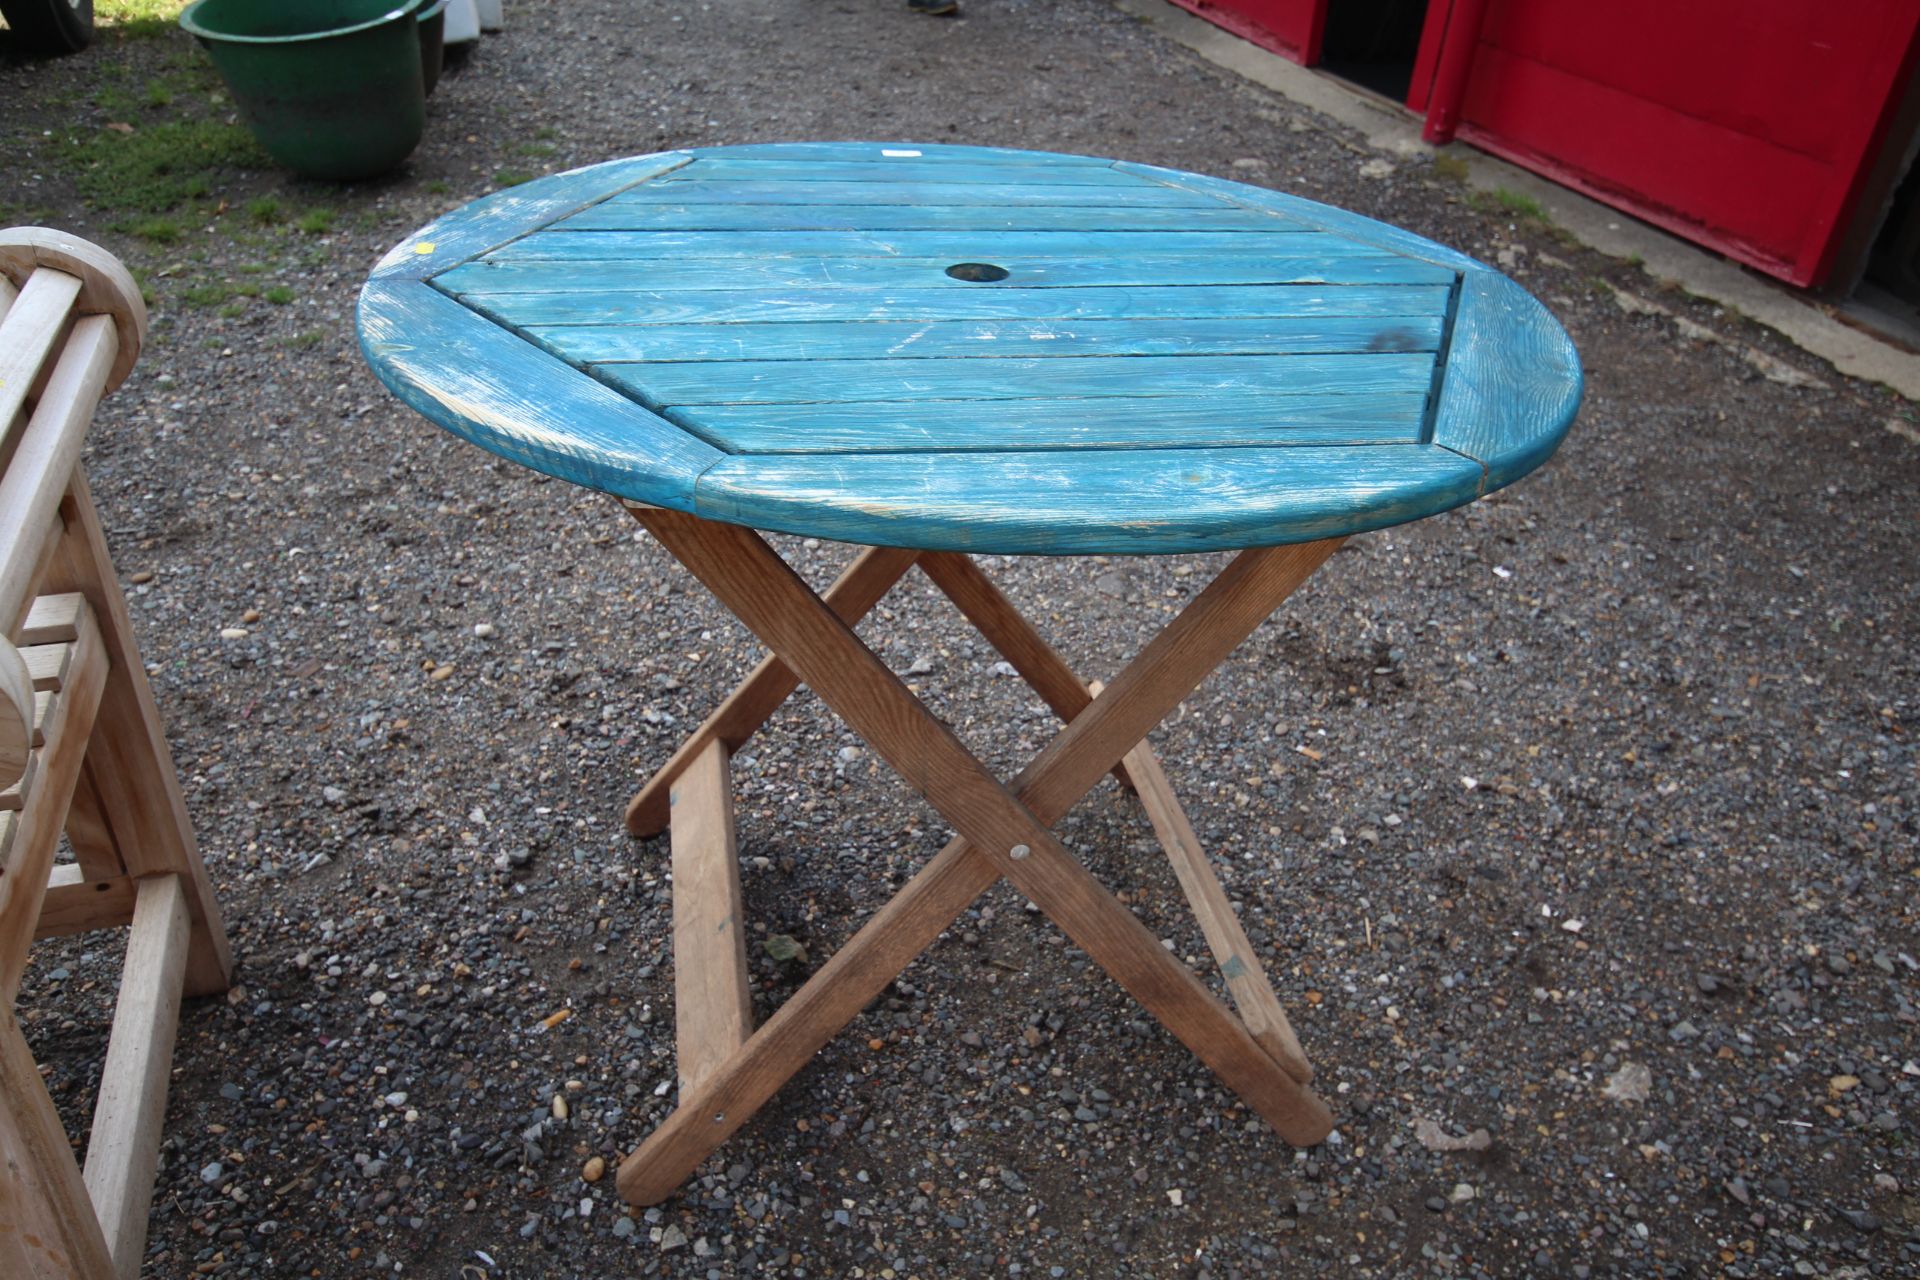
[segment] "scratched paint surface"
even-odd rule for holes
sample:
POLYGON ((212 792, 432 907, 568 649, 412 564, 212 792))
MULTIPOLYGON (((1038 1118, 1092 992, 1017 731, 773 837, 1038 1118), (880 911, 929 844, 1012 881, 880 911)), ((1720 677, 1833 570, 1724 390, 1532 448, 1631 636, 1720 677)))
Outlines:
POLYGON ((1563 437, 1580 400, 1580 366, 1565 333, 1525 291, 1473 260, 1388 226, 1260 188, 1092 157, 901 144, 775 144, 662 153, 557 175, 481 201, 415 233, 384 258, 363 294, 358 324, 368 361, 398 396, 439 424, 521 464, 621 496, 753 526, 874 544, 1013 553, 1154 553, 1273 544, 1383 527, 1467 502, 1538 467, 1563 437))

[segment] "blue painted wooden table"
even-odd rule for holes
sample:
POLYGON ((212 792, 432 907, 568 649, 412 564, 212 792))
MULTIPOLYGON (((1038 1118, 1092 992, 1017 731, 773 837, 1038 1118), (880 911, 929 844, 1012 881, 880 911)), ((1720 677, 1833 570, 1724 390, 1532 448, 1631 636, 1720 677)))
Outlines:
POLYGON ((532 468, 631 500, 750 526, 868 544, 1008 553, 1152 553, 1272 545, 1374 529, 1461 505, 1538 467, 1566 432, 1580 397, 1580 366, 1566 334, 1524 289, 1469 258, 1377 222, 1256 187, 1119 161, 966 147, 779 144, 667 152, 552 176, 474 203, 413 235, 379 264, 360 299, 360 338, 373 369, 403 399, 440 425, 532 468))
POLYGON ((488 198, 426 227, 387 254, 364 289, 358 321, 366 357, 394 393, 443 427, 532 468, 613 494, 772 651, 633 799, 626 818, 636 836, 671 830, 679 1106, 619 1167, 618 1189, 637 1204, 662 1200, 999 878, 1010 880, 1290 1143, 1317 1144, 1334 1123, 1276 994, 1145 736, 1350 535, 1452 508, 1524 475, 1554 451, 1580 400, 1580 368, 1564 332, 1524 290, 1470 259, 1382 224, 1254 187, 1110 160, 962 147, 787 144, 670 152, 562 174, 488 198), (745 943, 728 760, 803 680, 954 827, 954 837, 756 1030, 745 943), (1067 725, 1016 779, 996 780, 851 628, 916 565, 1067 725), (1096 695, 965 553, 1161 553, 1226 548, 1241 552, 1096 695), (1208 940, 1231 1010, 1068 852, 1051 827, 1109 771, 1136 793, 1208 940), (867 544, 833 587, 817 594, 753 530, 771 529, 867 544))

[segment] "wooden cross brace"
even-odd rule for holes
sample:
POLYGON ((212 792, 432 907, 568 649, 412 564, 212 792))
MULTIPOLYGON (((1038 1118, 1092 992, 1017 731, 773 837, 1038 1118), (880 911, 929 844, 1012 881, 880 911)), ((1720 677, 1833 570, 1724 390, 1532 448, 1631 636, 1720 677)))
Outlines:
POLYGON ((631 514, 773 651, 630 803, 627 824, 638 835, 656 834, 672 819, 677 1035, 681 1082, 679 1107, 619 1166, 618 1191, 636 1205, 661 1202, 996 881, 1005 876, 1288 1141, 1304 1147, 1321 1141, 1333 1126, 1329 1110, 1307 1087, 1311 1070, 1249 942, 1144 737, 1337 549, 1341 539, 1242 552, 1096 696, 965 555, 880 548, 866 550, 822 598, 751 529, 630 503, 631 514), (727 759, 803 680, 955 828, 957 835, 759 1028, 752 1030, 727 759), (1010 784, 997 780, 850 629, 915 562, 1068 724, 1010 784), (1138 792, 1215 954, 1240 1016, 1229 1010, 1069 853, 1049 829, 1109 771, 1118 771, 1138 792))

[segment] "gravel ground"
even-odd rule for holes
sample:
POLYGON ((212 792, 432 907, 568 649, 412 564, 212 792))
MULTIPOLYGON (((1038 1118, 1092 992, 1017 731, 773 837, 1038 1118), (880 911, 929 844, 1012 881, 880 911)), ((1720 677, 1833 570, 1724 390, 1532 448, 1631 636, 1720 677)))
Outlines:
MULTIPOLYGON (((108 97, 198 57, 181 36, 116 40, 57 64, 0 56, 0 220, 47 220, 99 240, 141 268, 156 303, 153 342, 92 433, 89 465, 238 958, 238 987, 185 1010, 147 1261, 148 1276, 1258 1276, 1920 1275, 1915 877, 1920 813, 1913 553, 1920 452, 1909 405, 1527 219, 1473 205, 1433 167, 1373 155, 1323 121, 1213 69, 1097 0, 969 0, 960 20, 916 18, 895 0, 518 4, 431 99, 428 137, 402 176, 343 190, 260 172, 223 176, 170 246, 132 237, 83 201, 58 139, 181 110, 108 97), (1471 509, 1358 539, 1179 712, 1155 739, 1313 1054, 1340 1127, 1318 1150, 1288 1150, 1016 896, 996 889, 666 1205, 632 1216, 599 1179, 674 1103, 666 842, 630 842, 618 822, 625 797, 758 655, 753 643, 608 501, 496 462, 406 413, 367 374, 349 332, 358 280, 388 244, 500 180, 673 145, 840 137, 959 141, 1100 153, 1264 183, 1388 219, 1505 266, 1562 317, 1590 371, 1582 420, 1543 473, 1471 509), (335 213, 303 230, 254 211, 260 199, 335 213), (197 306, 223 280, 293 294, 197 306)), ((806 695, 736 761, 747 906, 755 933, 797 937, 811 960, 780 965, 755 947, 755 1005, 763 1017, 944 839, 943 828, 806 695)), ((1014 768, 1052 733, 1046 713, 917 581, 877 615, 877 645, 997 768, 1014 768)), ((1015 560, 989 566, 1087 674, 1109 675, 1218 560, 1015 560)), ((108 935, 39 948, 18 1011, 74 1133, 84 1131, 104 1043, 118 942, 108 935)), ((1065 838, 1183 956, 1204 951, 1135 803, 1108 783, 1063 824, 1065 838)), ((809 576, 834 572, 847 549, 781 540, 809 576)))

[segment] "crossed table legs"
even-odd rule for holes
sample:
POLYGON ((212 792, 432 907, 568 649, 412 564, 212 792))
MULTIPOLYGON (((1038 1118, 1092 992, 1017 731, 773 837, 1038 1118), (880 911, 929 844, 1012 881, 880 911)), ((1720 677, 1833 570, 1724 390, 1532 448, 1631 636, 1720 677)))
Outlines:
POLYGON ((864 553, 822 599, 752 530, 629 503, 631 513, 773 652, 631 803, 627 823, 638 834, 658 833, 672 810, 679 1106, 619 1167, 617 1189, 636 1205, 662 1201, 993 883, 1005 876, 1288 1141, 1306 1147, 1331 1130, 1331 1113, 1307 1087, 1310 1070, 1265 975, 1144 737, 1339 546, 1340 539, 1242 552, 1095 697, 965 555, 875 548, 864 553), (756 1031, 751 1030, 726 758, 802 681, 806 683, 959 833, 756 1031), (916 562, 1068 724, 1011 783, 1000 783, 852 632, 855 623, 916 562), (1241 1016, 1229 1010, 1070 854, 1049 829, 1107 772, 1117 768, 1138 791, 1202 925, 1241 1016))

